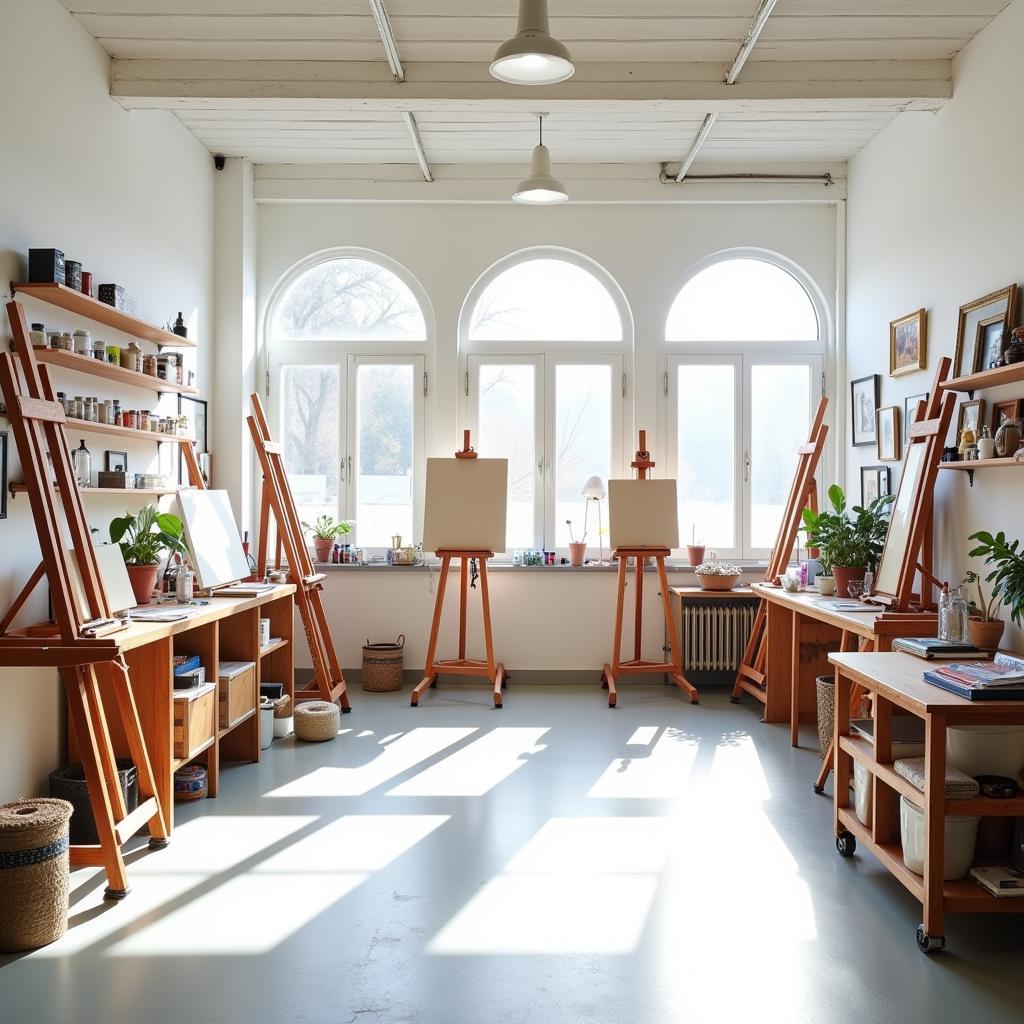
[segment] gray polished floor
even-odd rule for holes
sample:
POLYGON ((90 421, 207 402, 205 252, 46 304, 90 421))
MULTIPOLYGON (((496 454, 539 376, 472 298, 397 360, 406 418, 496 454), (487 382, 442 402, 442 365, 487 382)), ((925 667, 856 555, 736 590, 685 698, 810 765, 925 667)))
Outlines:
POLYGON ((0 966, 0 1020, 19 1023, 68 1022, 382 1024, 522 1024, 774 1021, 867 1024, 900 1020, 1019 1022, 1023 1014, 1024 918, 954 916, 947 927, 948 951, 929 960, 914 945, 920 908, 868 854, 841 860, 831 838, 830 803, 810 790, 819 759, 811 748, 793 751, 785 728, 760 725, 752 706, 733 707, 721 693, 708 693, 698 708, 661 686, 624 687, 617 711, 608 711, 598 688, 512 686, 503 711, 490 711, 484 689, 431 691, 416 711, 399 695, 357 694, 338 741, 316 745, 277 740, 261 765, 227 768, 218 800, 178 807, 178 828, 167 850, 132 854, 132 895, 120 905, 102 903, 102 879, 89 870, 73 874, 72 928, 61 942, 0 966))

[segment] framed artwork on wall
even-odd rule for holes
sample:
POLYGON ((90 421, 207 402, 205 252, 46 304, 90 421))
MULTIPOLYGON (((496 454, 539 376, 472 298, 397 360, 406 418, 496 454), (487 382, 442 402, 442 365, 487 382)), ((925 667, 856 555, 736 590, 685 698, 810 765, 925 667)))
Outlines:
MULTIPOLYGON (((194 439, 196 443, 195 447, 197 455, 208 453, 208 436, 207 432, 208 410, 208 404, 205 400, 179 395, 178 400, 178 414, 186 417, 189 424, 189 436, 194 439)), ((187 485, 189 482, 183 454, 179 445, 178 472, 179 483, 187 485)), ((209 486, 209 480, 205 481, 209 486)))
POLYGON ((922 401, 927 402, 930 396, 930 392, 926 392, 906 397, 904 401, 904 445, 909 444, 910 440, 909 433, 910 428, 913 423, 918 403, 922 401))
POLYGON ((954 375, 958 377, 977 372, 988 367, 986 359, 997 339, 1000 345, 1003 332, 1014 326, 1017 303, 1017 284, 1012 284, 960 307, 954 362, 954 375))
POLYGON ((860 470, 861 482, 861 496, 860 503, 862 507, 868 507, 875 500, 880 497, 891 493, 890 467, 886 466, 862 466, 860 470))
POLYGON ((857 447, 876 444, 876 413, 880 398, 880 375, 874 374, 851 382, 852 446, 857 447))
POLYGON ((104 470, 107 472, 127 472, 127 453, 113 450, 106 450, 104 457, 104 470))
POLYGON ((890 323, 890 363, 889 376, 893 377, 925 369, 926 365, 927 321, 927 311, 923 308, 890 323))
POLYGON ((877 410, 877 458, 883 462, 892 462, 899 461, 901 456, 901 437, 899 425, 900 417, 900 411, 898 406, 889 406, 877 410))
POLYGON ((993 403, 990 428, 993 438, 1003 422, 1008 419, 1021 421, 1022 403, 1021 398, 993 403))
POLYGON ((957 445, 964 429, 969 429, 973 431, 977 441, 984 418, 985 400, 978 399, 971 401, 965 401, 961 403, 958 413, 958 419, 956 435, 957 445))

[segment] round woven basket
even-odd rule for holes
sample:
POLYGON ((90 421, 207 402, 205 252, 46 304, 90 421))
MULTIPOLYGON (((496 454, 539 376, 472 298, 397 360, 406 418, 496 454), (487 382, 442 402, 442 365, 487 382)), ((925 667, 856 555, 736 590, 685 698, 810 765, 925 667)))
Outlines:
POLYGON ((190 802, 205 798, 208 794, 208 773, 206 767, 196 764, 183 766, 174 773, 174 799, 178 802, 190 802))
POLYGON ((294 714, 294 731, 297 738, 309 742, 322 742, 335 739, 340 725, 340 710, 336 704, 320 701, 310 701, 296 706, 294 714))
POLYGON ((362 649, 362 663, 361 684, 363 690, 373 692, 387 692, 401 690, 403 682, 405 637, 401 634, 395 642, 371 643, 368 638, 362 649))
POLYGON ((13 802, 0 806, 0 920, 0 953, 11 953, 33 949, 57 941, 67 930, 69 901, 69 822, 73 807, 65 800, 43 798, 13 802))
POLYGON ((818 732, 820 757, 824 760, 833 737, 835 714, 835 684, 833 675, 821 675, 816 677, 817 726, 818 732))

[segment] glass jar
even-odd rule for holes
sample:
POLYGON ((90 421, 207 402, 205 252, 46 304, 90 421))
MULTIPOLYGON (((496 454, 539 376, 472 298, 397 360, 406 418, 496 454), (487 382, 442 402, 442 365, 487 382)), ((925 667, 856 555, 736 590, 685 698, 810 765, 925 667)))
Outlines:
POLYGON ((61 349, 61 332, 57 331, 50 331, 46 333, 46 339, 45 343, 47 348, 54 349, 61 349))
POLYGON ((84 419, 84 400, 82 396, 75 396, 72 415, 77 419, 84 419))
POLYGON ((136 341, 132 341, 121 353, 121 365, 125 368, 136 372, 141 370, 141 363, 143 352, 142 348, 136 341))
POLYGON ((49 347, 48 340, 48 336, 42 323, 32 323, 30 333, 30 343, 34 348, 45 347, 49 347))
POLYGON ((73 335, 73 344, 74 350, 77 354, 84 355, 89 357, 93 357, 93 344, 90 332, 84 329, 76 329, 73 335))
POLYGON ((150 415, 148 411, 143 410, 139 412, 138 417, 137 428, 144 431, 149 431, 149 421, 150 415))
POLYGON ((73 352, 75 348, 74 336, 69 332, 64 332, 60 333, 59 346, 60 349, 66 351, 73 352))
POLYGON ((93 343, 93 357, 102 362, 106 362, 107 354, 107 349, 106 342, 99 339, 96 339, 93 343))
POLYGON ((86 448, 84 438, 80 443, 80 447, 72 452, 72 463, 76 481, 79 487, 91 487, 91 452, 86 448))
POLYGON ((145 375, 150 376, 155 378, 157 375, 157 357, 154 355, 145 355, 143 358, 142 371, 145 375))

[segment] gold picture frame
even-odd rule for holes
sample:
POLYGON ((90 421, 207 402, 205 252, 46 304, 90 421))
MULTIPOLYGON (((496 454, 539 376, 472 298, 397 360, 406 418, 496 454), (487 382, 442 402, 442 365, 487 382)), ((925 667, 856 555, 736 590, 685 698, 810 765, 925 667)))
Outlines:
POLYGON ((955 438, 958 446, 964 429, 969 427, 974 433, 976 442, 980 435, 981 428, 984 423, 985 407, 986 403, 984 399, 975 399, 961 402, 958 412, 957 426, 955 438))
POLYGON ((926 369, 927 341, 927 310, 922 308, 890 323, 889 342, 890 361, 889 366, 889 377, 895 377, 926 369))
POLYGON ((1012 328, 1017 306, 1018 285, 1014 283, 960 307, 954 361, 954 377, 970 375, 981 369, 982 352, 981 347, 984 337, 984 328, 992 325, 995 319, 1001 317, 1005 328, 1012 328))

